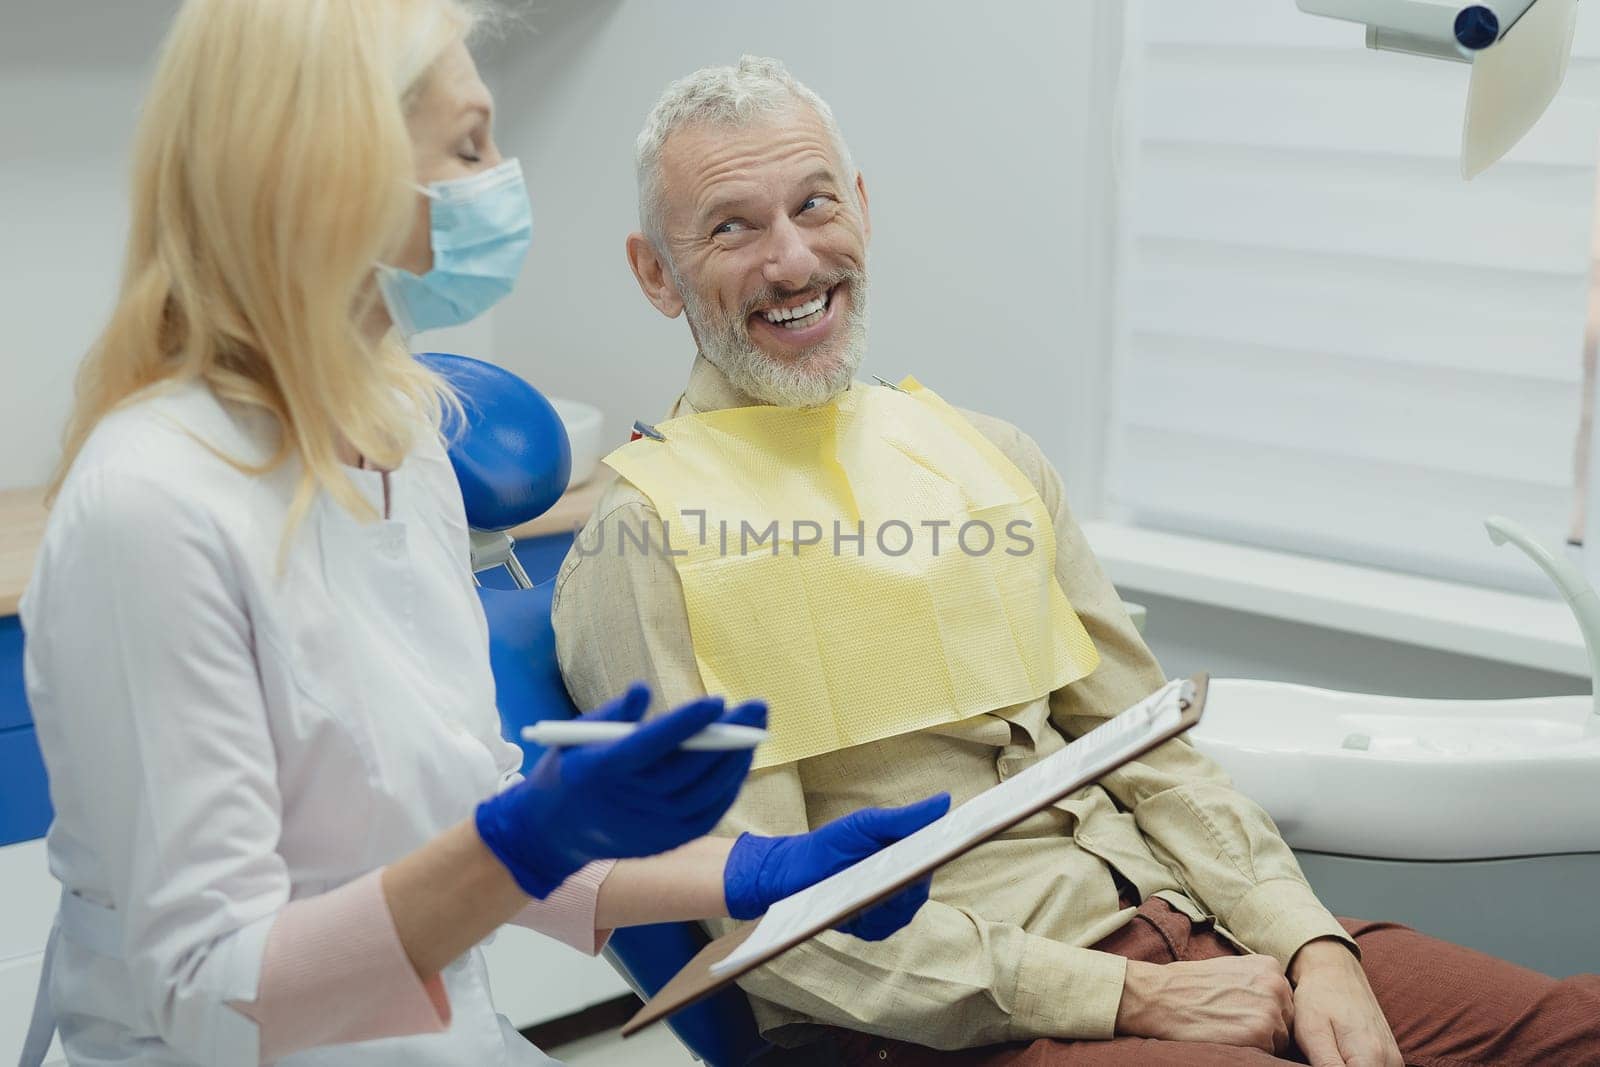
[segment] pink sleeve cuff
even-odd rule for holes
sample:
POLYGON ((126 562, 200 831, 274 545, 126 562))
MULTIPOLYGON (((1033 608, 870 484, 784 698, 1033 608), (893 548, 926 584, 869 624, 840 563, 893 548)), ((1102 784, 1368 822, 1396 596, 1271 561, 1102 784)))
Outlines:
POLYGON ((297 1051, 320 1046, 442 1031, 448 1028, 452 1010, 440 975, 421 981, 403 950, 382 890, 380 869, 328 893, 291 902, 280 912, 267 937, 256 1001, 233 1006, 258 1023, 261 1060, 267 1063, 297 1051))
POLYGON ((615 861, 606 860, 589 864, 568 878, 544 900, 533 900, 511 920, 514 924, 529 928, 562 942, 588 955, 598 954, 609 938, 610 930, 597 930, 595 924, 599 888, 611 871, 615 861))

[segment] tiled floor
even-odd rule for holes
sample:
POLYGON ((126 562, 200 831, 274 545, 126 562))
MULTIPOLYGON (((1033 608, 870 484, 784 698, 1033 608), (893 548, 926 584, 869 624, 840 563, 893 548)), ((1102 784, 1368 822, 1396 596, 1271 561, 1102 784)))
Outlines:
POLYGON ((614 1031, 549 1050, 549 1054, 571 1067, 689 1067, 698 1063, 684 1049, 665 1026, 659 1025, 625 1041, 614 1031))

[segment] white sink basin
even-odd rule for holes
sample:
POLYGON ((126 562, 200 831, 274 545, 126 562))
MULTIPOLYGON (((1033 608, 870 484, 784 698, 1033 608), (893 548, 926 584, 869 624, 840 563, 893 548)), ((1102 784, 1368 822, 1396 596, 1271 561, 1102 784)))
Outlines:
POLYGON ((1267 809, 1290 844, 1298 849, 1379 858, 1437 860, 1477 859, 1573 852, 1600 852, 1600 732, 1589 696, 1490 701, 1413 699, 1346 693, 1273 682, 1221 679, 1212 681, 1202 722, 1189 736, 1199 749, 1223 765, 1241 791, 1267 809))

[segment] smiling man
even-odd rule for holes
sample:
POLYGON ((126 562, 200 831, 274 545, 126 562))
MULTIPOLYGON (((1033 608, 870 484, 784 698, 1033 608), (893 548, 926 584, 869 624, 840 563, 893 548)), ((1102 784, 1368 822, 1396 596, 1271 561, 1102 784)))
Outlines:
POLYGON ((762 403, 799 407, 822 404, 849 387, 865 348, 867 324, 866 247, 870 233, 865 187, 835 126, 813 108, 794 108, 776 145, 770 133, 734 138, 717 113, 727 105, 692 90, 662 101, 640 141, 641 232, 628 237, 627 256, 646 297, 668 318, 685 313, 702 357, 739 392, 762 403), (770 215, 779 203, 784 224, 772 233, 770 215), (667 175, 696 177, 674 185, 670 206, 667 175))
MULTIPOLYGON (((867 338, 868 193, 827 105, 774 61, 747 57, 735 67, 706 68, 670 86, 650 115, 637 146, 642 231, 628 238, 627 253, 644 296, 667 317, 685 316, 698 350, 686 389, 655 432, 607 458, 619 474, 560 571, 554 608, 561 668, 575 700, 586 708, 642 677, 672 706, 710 691, 769 698, 772 735, 722 833, 797 834, 863 805, 894 805, 947 789, 958 804, 1033 765, 1160 686, 1165 681, 1073 521, 1058 474, 1028 437, 1001 421, 953 408, 912 380, 891 388, 855 382, 867 338)), ((829 1039, 848 1063, 1263 1064, 1302 1054, 1318 1064, 1466 1063, 1600 1063, 1600 984, 1592 977, 1556 981, 1389 924, 1336 921, 1317 900, 1269 818, 1187 743, 1174 740, 940 869, 930 901, 896 937, 871 946, 825 933, 742 979, 765 1033, 786 1045, 829 1039)), ((893 367, 915 367, 917 353, 894 353, 893 367)))

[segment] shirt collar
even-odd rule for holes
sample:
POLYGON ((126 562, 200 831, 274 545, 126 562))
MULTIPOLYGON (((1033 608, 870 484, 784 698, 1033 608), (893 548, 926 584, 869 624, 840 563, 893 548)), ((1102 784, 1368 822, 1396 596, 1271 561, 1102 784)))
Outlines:
POLYGON ((675 417, 732 408, 755 406, 762 404, 733 385, 722 371, 702 354, 697 353, 686 388, 674 405, 669 417, 675 417))

